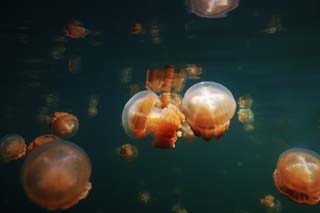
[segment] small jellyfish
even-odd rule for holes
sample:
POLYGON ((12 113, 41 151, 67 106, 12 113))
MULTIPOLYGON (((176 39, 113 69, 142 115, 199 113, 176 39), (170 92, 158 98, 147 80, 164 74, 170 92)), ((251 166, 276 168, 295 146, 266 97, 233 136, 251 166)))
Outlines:
POLYGON ((131 67, 127 67, 123 68, 120 72, 120 79, 121 83, 126 84, 130 83, 132 80, 132 76, 133 68, 131 67))
POLYGON ((137 158, 139 154, 137 147, 133 146, 135 145, 128 144, 124 144, 116 149, 117 155, 121 158, 127 160, 128 162, 132 162, 137 159, 137 158))
POLYGON ((137 84, 132 84, 129 86, 130 90, 130 96, 132 96, 139 92, 140 88, 141 87, 137 84))
POLYGON ((10 161, 19 159, 25 156, 26 150, 26 144, 24 138, 19 135, 15 134, 11 134, 5 136, 0 139, 0 155, 1 159, 5 162, 9 162, 10 161))
POLYGON ((185 71, 188 78, 188 79, 192 80, 196 80, 200 79, 200 75, 202 74, 202 67, 200 65, 192 64, 186 64, 184 68, 185 71))
POLYGON ((294 148, 296 149, 290 149, 281 154, 278 160, 276 168, 273 173, 273 179, 276 187, 279 191, 281 193, 288 197, 291 200, 297 203, 303 203, 311 205, 316 205, 320 200, 320 162, 319 155, 311 150, 294 148))
POLYGON ((151 195, 150 193, 146 191, 141 191, 143 192, 139 192, 137 196, 138 202, 144 205, 146 205, 150 203, 151 201, 151 195))
POLYGON ((273 196, 269 194, 270 195, 265 195, 265 197, 260 199, 260 203, 263 207, 264 206, 266 213, 279 213, 281 209, 281 204, 279 200, 275 200, 274 196, 273 196))
POLYGON ((136 35, 140 35, 145 33, 145 31, 142 24, 140 23, 135 23, 131 26, 131 30, 130 33, 136 35))
POLYGON ((192 13, 193 13, 201 17, 210 18, 219 18, 226 17, 228 12, 232 11, 233 10, 238 6, 239 2, 239 0, 187 0, 187 5, 192 13))
POLYGON ((179 202, 177 203, 172 207, 171 212, 174 213, 187 213, 189 212, 185 209, 184 205, 179 202))
POLYGON ((42 207, 50 210, 63 209, 67 209, 77 204, 80 200, 85 198, 91 188, 91 184, 89 181, 91 173, 91 167, 89 159, 85 152, 81 148, 74 144, 66 141, 58 140, 51 143, 47 143, 40 146, 28 155, 24 163, 21 174, 22 184, 25 192, 30 199, 36 204, 42 207))
POLYGON ((222 85, 218 83, 212 82, 201 82, 194 85, 187 90, 182 100, 181 109, 185 116, 188 123, 196 136, 202 136, 206 140, 210 140, 213 135, 218 138, 228 129, 230 124, 230 120, 233 116, 235 112, 236 108, 236 103, 234 98, 231 92, 227 88, 222 85))
POLYGON ((196 140, 197 138, 197 137, 192 130, 189 124, 187 123, 189 122, 184 122, 181 127, 180 132, 181 130, 181 136, 179 137, 183 138, 184 141, 188 142, 192 142, 196 140))
POLYGON ((251 96, 247 95, 245 96, 240 96, 238 100, 238 105, 240 109, 247 108, 251 108, 253 103, 253 98, 252 100, 251 96))
POLYGON ((57 137, 57 136, 50 134, 46 135, 42 135, 36 138, 28 145, 27 149, 28 153, 33 151, 35 148, 39 146, 50 142, 55 141, 60 138, 57 137))
POLYGON ((68 68, 69 72, 75 74, 81 72, 82 62, 82 60, 81 55, 75 54, 71 54, 68 61, 68 68))
POLYGON ((71 114, 64 112, 55 112, 52 118, 51 118, 49 126, 53 133, 54 134, 62 138, 67 139, 75 135, 78 130, 79 126, 79 123, 77 117, 71 114))
POLYGON ((96 117, 98 113, 98 112, 99 96, 95 95, 91 95, 89 98, 88 115, 90 117, 96 117))
POLYGON ((83 26, 81 22, 77 20, 70 20, 65 24, 64 29, 65 36, 76 39, 81 38, 82 38, 86 37, 89 33, 89 31, 84 27, 83 26))
POLYGON ((251 123, 254 121, 254 115, 253 111, 249 108, 243 108, 239 109, 239 110, 237 114, 238 119, 242 124, 251 123))

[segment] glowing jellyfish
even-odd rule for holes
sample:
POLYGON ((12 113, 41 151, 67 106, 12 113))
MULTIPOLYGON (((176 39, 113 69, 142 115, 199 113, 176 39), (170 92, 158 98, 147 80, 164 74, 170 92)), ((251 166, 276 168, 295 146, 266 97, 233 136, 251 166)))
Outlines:
POLYGON ((82 38, 86 37, 89 33, 89 31, 85 28, 83 26, 81 22, 77 20, 70 20, 65 24, 64 28, 64 32, 67 37, 73 38, 75 39, 82 38))
POLYGON ((320 200, 320 162, 319 155, 311 150, 301 149, 289 149, 280 155, 279 160, 278 158, 277 166, 273 174, 273 178, 275 185, 280 192, 285 195, 291 200, 297 203, 303 203, 311 205, 316 205, 320 200))
POLYGON ((5 136, 0 139, 0 155, 1 159, 5 162, 9 162, 9 161, 18 159, 24 157, 26 152, 26 146, 24 138, 19 135, 15 134, 11 134, 5 136))
POLYGON ((53 133, 54 134, 62 138, 66 139, 71 137, 77 133, 79 127, 79 123, 77 117, 71 114, 64 112, 55 112, 52 118, 51 118, 49 126, 53 133))
POLYGON ((46 135, 42 135, 36 138, 28 145, 27 149, 28 153, 32 151, 37 147, 44 144, 55 141, 60 138, 57 137, 57 136, 50 134, 46 135))
POLYGON ((73 206, 86 197, 91 187, 89 180, 91 172, 91 167, 89 159, 85 152, 78 146, 72 143, 60 140, 58 140, 51 143, 47 143, 40 146, 28 155, 23 166, 21 175, 23 187, 26 194, 33 202, 42 207, 50 210, 63 209, 67 209, 73 206))
POLYGON ((194 85, 187 90, 183 98, 181 106, 181 111, 185 116, 188 123, 196 136, 202 136, 206 140, 210 140, 213 135, 218 138, 228 129, 230 124, 230 120, 233 116, 235 112, 236 108, 236 103, 234 98, 231 92, 227 88, 222 85, 218 83, 212 82, 201 82, 194 85))
POLYGON ((184 115, 180 111, 175 105, 171 104, 164 108, 160 108, 162 104, 159 98, 154 92, 150 91, 141 91, 135 95, 128 101, 123 110, 122 115, 122 124, 125 130, 128 135, 138 139, 143 138, 150 134, 154 137, 152 145, 159 148, 174 148, 177 137, 177 133, 180 128, 184 120, 184 115))
POLYGON ((124 144, 116 149, 117 155, 121 158, 127 160, 128 162, 132 162, 137 159, 137 158, 139 154, 137 147, 133 146, 135 145, 128 144, 124 144))
POLYGON ((252 110, 248 108, 242 108, 241 110, 240 108, 237 114, 238 119, 242 124, 251 123, 254 121, 254 114, 252 110))
POLYGON ((143 192, 139 192, 137 198, 139 203, 144 204, 142 205, 146 205, 150 203, 151 201, 151 195, 150 193, 146 191, 141 191, 143 192))
POLYGON ((228 12, 232 11, 234 9, 238 6, 239 2, 239 0, 187 0, 188 7, 190 8, 191 12, 201 17, 210 18, 217 18, 226 17, 228 12))
POLYGON ((200 78, 201 73, 202 75, 202 67, 200 65, 192 64, 186 64, 184 69, 185 69, 188 79, 195 80, 201 79, 200 78))
POLYGON ((184 205, 179 202, 177 203, 172 207, 171 212, 174 213, 187 213, 189 212, 185 209, 184 205))
POLYGON ((238 105, 240 109, 247 108, 251 108, 253 103, 253 99, 248 95, 246 96, 240 96, 238 100, 238 105))

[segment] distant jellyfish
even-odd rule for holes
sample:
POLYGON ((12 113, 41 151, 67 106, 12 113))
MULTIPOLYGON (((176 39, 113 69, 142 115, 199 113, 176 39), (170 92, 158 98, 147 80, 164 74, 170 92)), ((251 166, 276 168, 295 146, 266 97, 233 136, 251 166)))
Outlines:
POLYGON ((68 61, 68 68, 69 72, 75 74, 81 72, 82 64, 82 59, 81 55, 77 54, 71 54, 68 61))
POLYGON ((26 144, 24 138, 19 135, 15 134, 11 134, 5 136, 0 139, 0 155, 1 159, 5 162, 9 162, 10 161, 19 159, 25 156, 26 150, 26 144))
POLYGON ((233 10, 238 6, 239 2, 239 0, 187 0, 187 5, 191 11, 193 13, 201 17, 210 18, 219 18, 226 17, 228 12, 232 11, 233 10))
POLYGON ((254 115, 253 111, 249 108, 242 108, 241 110, 240 108, 237 114, 238 119, 242 124, 251 123, 254 121, 254 115))
POLYGON ((66 141, 58 140, 51 143, 47 143, 40 146, 28 155, 24 163, 21 174, 23 188, 28 197, 36 204, 42 207, 50 210, 63 209, 67 209, 77 204, 80 200, 85 198, 91 188, 91 184, 89 181, 91 173, 91 167, 89 159, 85 152, 81 148, 74 144, 66 141))
POLYGON ((77 20, 72 19, 72 20, 67 21, 64 27, 64 32, 66 36, 72 38, 77 39, 86 37, 89 33, 89 31, 84 27, 83 26, 81 22, 77 20))
POLYGON ((273 178, 275 185, 279 192, 286 196, 291 200, 297 203, 303 203, 311 205, 316 205, 320 200, 320 156, 316 153, 310 150, 304 149, 296 149, 290 149, 281 154, 278 160, 276 168, 273 173, 273 178))
POLYGON ((125 144, 116 149, 117 155, 121 158, 127 160, 128 162, 132 162, 137 159, 137 158, 139 154, 137 147, 133 145, 129 144, 125 144))
POLYGON ((187 90, 182 100, 181 109, 182 112, 185 116, 188 123, 196 136, 202 136, 206 140, 210 140, 213 135, 218 138, 228 129, 230 124, 230 120, 233 116, 235 112, 236 108, 236 103, 234 98, 231 92, 227 88, 222 85, 218 83, 212 82, 201 82, 194 85, 187 90))
POLYGON ((275 200, 274 196, 273 196, 269 194, 270 195, 265 195, 265 197, 260 199, 260 203, 265 209, 266 213, 279 213, 281 209, 281 204, 279 200, 275 200))
POLYGON ((57 141, 59 138, 57 136, 50 134, 46 134, 48 135, 42 135, 36 138, 28 145, 27 149, 28 153, 33 151, 35 148, 39 146, 53 141, 57 141))
POLYGON ((200 65, 194 64, 186 64, 184 68, 185 72, 186 70, 186 74, 188 78, 188 79, 192 80, 196 80, 200 79, 200 75, 201 75, 203 71, 202 72, 202 67, 200 65))
POLYGON ((142 205, 146 205, 150 203, 151 201, 151 195, 150 193, 146 191, 141 191, 143 192, 139 192, 137 198, 139 203, 144 204, 142 205))
POLYGON ((51 118, 49 126, 53 133, 54 134, 62 138, 67 139, 75 135, 75 134, 78 130, 79 126, 79 122, 76 116, 66 112, 55 112, 52 118, 51 118))
POLYGON ((189 124, 187 123, 189 122, 184 122, 181 127, 181 135, 180 137, 184 140, 182 141, 188 142, 192 142, 196 140, 197 138, 197 137, 192 130, 189 124))
POLYGON ((131 29, 130 33, 136 35, 140 35, 145 33, 145 31, 143 25, 140 23, 135 23, 131 25, 131 29))
POLYGON ((244 96, 240 96, 238 100, 238 105, 240 109, 242 109, 251 108, 253 103, 253 99, 248 95, 244 96))
POLYGON ((171 212, 174 213, 188 213, 188 211, 187 211, 182 203, 179 202, 177 203, 172 207, 171 212))

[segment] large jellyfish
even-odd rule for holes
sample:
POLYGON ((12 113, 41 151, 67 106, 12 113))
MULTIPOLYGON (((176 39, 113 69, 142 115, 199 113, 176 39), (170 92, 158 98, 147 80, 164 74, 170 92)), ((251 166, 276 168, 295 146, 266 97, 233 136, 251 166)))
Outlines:
POLYGON ((33 202, 42 207, 50 210, 63 209, 67 209, 73 206, 86 197, 91 187, 89 180, 91 172, 91 167, 89 159, 85 152, 78 146, 72 143, 60 140, 58 140, 51 143, 42 144, 31 152, 26 159, 23 166, 21 175, 23 187, 27 195, 33 202))
POLYGON ((320 200, 320 156, 316 153, 310 150, 304 149, 299 149, 290 149, 281 154, 278 160, 276 169, 273 174, 273 178, 275 185, 280 192, 285 195, 291 200, 297 203, 303 203, 311 205, 316 205, 320 200))
POLYGON ((229 12, 237 7, 239 3, 239 0, 187 0, 188 7, 190 8, 191 12, 201 17, 212 18, 217 18, 226 17, 228 12, 229 12))
POLYGON ((123 110, 122 115, 122 123, 125 130, 128 135, 138 139, 143 138, 150 134, 154 137, 153 142, 153 146, 160 148, 174 148, 177 137, 177 132, 184 120, 184 115, 180 111, 177 106, 170 103, 165 107, 161 108, 162 104, 159 98, 154 92, 150 91, 141 91, 135 95, 128 101, 123 110))
POLYGON ((181 111, 185 116, 188 123, 193 131, 195 135, 202 136, 206 140, 210 140, 213 135, 218 138, 229 128, 230 120, 233 116, 235 112, 236 108, 236 102, 231 92, 227 88, 222 85, 218 83, 212 82, 201 82, 194 85, 187 90, 183 98, 181 106, 181 111))

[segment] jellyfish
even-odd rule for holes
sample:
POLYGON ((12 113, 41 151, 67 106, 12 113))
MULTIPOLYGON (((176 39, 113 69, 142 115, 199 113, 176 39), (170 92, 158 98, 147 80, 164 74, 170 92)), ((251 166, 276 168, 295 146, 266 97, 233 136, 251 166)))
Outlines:
POLYGON ((86 37, 89 33, 89 31, 85 28, 83 26, 81 22, 77 20, 70 20, 65 24, 64 28, 64 32, 67 37, 73 38, 75 39, 82 38, 86 37))
POLYGON ((238 105, 240 109, 242 109, 251 108, 253 103, 253 99, 248 95, 244 96, 240 96, 238 100, 238 105))
POLYGON ((181 105, 181 100, 182 98, 176 93, 175 93, 166 92, 162 93, 159 97, 161 101, 162 104, 162 108, 166 107, 170 104, 172 104, 178 107, 181 105))
POLYGON ((88 114, 89 117, 96 117, 98 113, 98 112, 99 96, 97 95, 91 95, 89 98, 88 114))
POLYGON ((286 196, 291 200, 297 203, 303 203, 311 205, 316 205, 320 200, 320 160, 318 154, 310 150, 304 149, 297 148, 293 149, 290 149, 281 154, 278 160, 276 168, 273 174, 273 178, 275 185, 279 192, 286 196))
POLYGON ((197 137, 192 130, 189 124, 187 123, 189 122, 183 122, 183 123, 180 130, 181 132, 181 133, 180 137, 183 138, 184 141, 188 142, 192 142, 196 140, 197 138, 197 137))
POLYGON ((130 33, 136 35, 140 35, 145 33, 145 31, 143 25, 140 23, 135 23, 131 26, 131 30, 130 33))
POLYGON ((239 110, 237 114, 238 119, 242 124, 251 123, 254 121, 254 115, 253 111, 249 108, 243 108, 239 109, 239 110))
POLYGON ((50 210, 63 209, 67 209, 77 204, 80 200, 85 198, 91 188, 91 184, 89 181, 91 173, 91 167, 89 159, 85 152, 81 148, 74 144, 66 141, 58 140, 51 143, 47 143, 40 146, 28 155, 23 165, 21 176, 23 188, 27 196, 36 204, 42 207, 50 210))
POLYGON ((270 195, 265 195, 265 197, 260 199, 260 204, 265 208, 265 212, 268 213, 276 213, 280 212, 281 208, 281 204, 279 200, 275 200, 274 196, 273 196, 269 194, 270 195))
POLYGON ((36 138, 28 145, 27 149, 28 153, 33 151, 35 148, 39 146, 50 142, 55 141, 60 138, 57 137, 57 136, 50 134, 46 134, 48 135, 42 135, 36 138))
POLYGON ((192 13, 193 13, 201 17, 210 18, 219 18, 226 17, 228 12, 232 11, 233 10, 238 6, 239 2, 239 0, 187 0, 187 5, 192 13))
POLYGON ((169 92, 176 93, 180 91, 183 87, 185 78, 185 74, 182 70, 177 72, 175 71, 175 67, 172 65, 168 65, 161 69, 153 69, 147 70, 146 77, 146 81, 145 85, 146 89, 151 90, 154 92, 158 93, 163 92, 169 92))
POLYGON ((25 156, 26 150, 26 144, 24 139, 22 136, 15 134, 11 134, 5 136, 0 139, 0 155, 1 159, 5 162, 9 162, 10 161, 19 159, 25 156))
POLYGON ((171 212, 174 213, 187 213, 189 212, 185 209, 184 205, 179 202, 177 203, 172 207, 171 212))
POLYGON ((80 72, 81 71, 82 63, 82 59, 81 55, 77 54, 71 54, 68 61, 68 68, 69 72, 75 74, 80 72))
POLYGON ((228 129, 230 124, 230 120, 233 116, 235 112, 236 108, 236 103, 234 98, 231 92, 227 88, 222 85, 218 83, 212 82, 201 82, 194 85, 187 90, 182 100, 181 109, 182 112, 185 116, 188 123, 196 136, 202 136, 206 140, 210 140, 213 135, 218 138, 228 129))
POLYGON ((51 118, 49 126, 53 133, 54 134, 62 138, 67 139, 75 135, 78 130, 79 126, 79 123, 77 117, 73 115, 66 112, 55 112, 52 118, 51 118))
POLYGON ((184 69, 185 69, 187 77, 192 80, 196 80, 200 79, 200 75, 202 74, 202 67, 200 65, 192 64, 186 64, 184 69))
POLYGON ((133 145, 129 144, 125 144, 116 149, 117 155, 121 158, 127 160, 128 162, 132 162, 137 159, 137 158, 139 154, 137 147, 133 145))
POLYGON ((167 107, 161 108, 162 103, 158 97, 154 92, 150 91, 141 91, 135 95, 128 101, 123 110, 122 115, 122 124, 125 130, 128 135, 138 139, 146 137, 148 135, 152 135, 153 139, 152 146, 159 148, 174 148, 177 137, 177 133, 180 128, 184 120, 184 115, 180 112, 179 108, 172 104, 169 104, 167 107))
POLYGON ((138 202, 144 205, 146 205, 150 203, 151 201, 151 194, 149 192, 145 191, 140 191, 142 192, 139 192, 137 196, 138 202))

